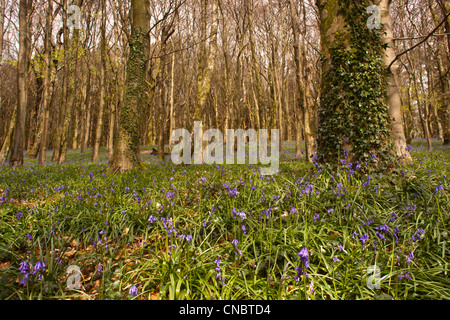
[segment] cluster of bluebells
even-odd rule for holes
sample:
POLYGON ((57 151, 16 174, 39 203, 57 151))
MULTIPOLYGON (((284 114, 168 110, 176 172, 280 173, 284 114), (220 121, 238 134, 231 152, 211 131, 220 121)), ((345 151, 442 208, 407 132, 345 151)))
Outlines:
MULTIPOLYGON (((360 237, 360 241, 361 241, 363 248, 365 244, 365 242, 369 240, 369 235, 367 234, 362 234, 360 237)), ((354 232, 352 235, 352 239, 354 239, 359 236, 358 233, 354 232)))
POLYGON ((245 220, 247 220, 247 215, 243 212, 239 212, 234 207, 232 211, 233 215, 233 219, 237 219, 241 225, 241 229, 245 235, 246 232, 246 227, 244 223, 245 220))
POLYGON ((27 261, 22 261, 19 266, 19 269, 20 273, 24 274, 24 277, 18 282, 22 285, 25 286, 27 285, 27 281, 31 273, 33 275, 39 274, 37 280, 42 282, 43 278, 42 273, 46 271, 46 265, 44 261, 37 261, 33 268, 32 267, 27 261))
POLYGON ((388 233, 389 231, 389 227, 385 224, 382 226, 375 227, 377 237, 381 239, 382 241, 386 241, 386 239, 384 235, 380 232, 388 233))
POLYGON ((306 247, 305 247, 301 249, 301 250, 298 254, 301 263, 300 266, 296 267, 295 270, 297 273, 296 278, 295 276, 295 281, 298 282, 302 274, 303 275, 308 276, 308 275, 305 270, 309 267, 309 253, 306 247))
POLYGON ((405 273, 401 272, 398 277, 401 281, 404 278, 408 278, 406 279, 411 280, 411 276, 410 278, 411 273, 409 271, 405 271, 405 273))
POLYGON ((417 206, 413 205, 412 205, 407 208, 408 212, 408 216, 409 216, 413 215, 417 208, 417 206))
POLYGON ((415 242, 421 240, 421 237, 424 233, 424 229, 420 228, 418 228, 415 233, 412 237, 413 242, 415 242))
POLYGON ((239 193, 235 187, 231 189, 229 185, 226 183, 223 184, 224 189, 226 189, 230 197, 236 197, 239 193))
POLYGON ((133 296, 137 296, 138 294, 138 289, 136 285, 133 285, 129 290, 128 294, 133 296))
MULTIPOLYGON (((262 214, 264 214, 265 215, 268 220, 270 216, 271 212, 272 214, 272 209, 270 206, 268 209, 262 210, 262 214)), ((262 219, 262 216, 259 217, 262 219)))
POLYGON ((222 285, 225 285, 225 276, 223 276, 220 267, 221 262, 220 257, 217 257, 217 258, 214 263, 215 263, 216 267, 215 268, 216 273, 216 277, 221 283, 222 281, 222 285))
POLYGON ((345 187, 342 183, 343 182, 338 182, 338 184, 334 187, 332 189, 333 194, 337 197, 341 196, 342 197, 346 195, 347 193, 347 191, 345 187))
POLYGON ((234 247, 236 251, 237 249, 237 255, 238 253, 241 257, 242 255, 242 251, 238 249, 237 244, 238 246, 239 242, 237 239, 233 239, 232 242, 232 243, 234 247))

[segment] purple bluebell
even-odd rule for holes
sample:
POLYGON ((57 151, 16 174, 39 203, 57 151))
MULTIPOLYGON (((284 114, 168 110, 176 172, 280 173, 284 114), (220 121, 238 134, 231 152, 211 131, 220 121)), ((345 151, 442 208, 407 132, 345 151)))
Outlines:
POLYGON ((21 273, 28 273, 29 265, 27 261, 22 261, 20 264, 19 269, 21 273))
POLYGON ((369 237, 366 233, 365 235, 361 235, 360 239, 362 243, 363 247, 365 243, 369 238, 369 237))
POLYGON ((40 271, 45 271, 46 265, 44 261, 37 261, 35 265, 33 270, 33 274, 35 274, 40 271))
POLYGON ((27 280, 29 275, 27 272, 22 279, 22 280, 19 281, 19 284, 21 284, 25 287, 27 283, 27 280))
POLYGON ((136 285, 133 285, 129 290, 128 294, 133 296, 137 296, 138 294, 138 287, 137 289, 136 285))

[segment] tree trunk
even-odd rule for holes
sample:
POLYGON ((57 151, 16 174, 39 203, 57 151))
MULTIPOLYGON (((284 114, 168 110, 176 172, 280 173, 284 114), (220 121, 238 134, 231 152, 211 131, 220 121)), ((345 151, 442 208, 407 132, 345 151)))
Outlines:
MULTIPOLYGON (((209 54, 207 57, 206 44, 207 37, 206 33, 207 17, 207 0, 201 0, 201 42, 199 50, 199 59, 197 79, 197 97, 194 112, 194 121, 202 121, 205 110, 207 100, 210 90, 211 80, 215 66, 217 51, 217 41, 218 19, 218 7, 217 0, 213 0, 211 10, 212 16, 211 31, 209 44, 210 46, 209 54)), ((199 153, 197 161, 203 162, 203 150, 206 145, 203 143, 200 149, 194 151, 199 153)), ((194 139, 191 139, 192 147, 194 146, 194 139)), ((194 152, 190 153, 194 155, 194 152)))
MULTIPOLYGON (((296 89, 298 96, 298 103, 301 114, 303 135, 305 140, 305 160, 312 163, 313 147, 313 139, 310 127, 310 115, 307 101, 307 97, 305 94, 305 86, 308 84, 303 81, 306 79, 305 65, 304 45, 300 42, 299 33, 300 27, 296 4, 294 0, 290 0, 291 24, 293 35, 293 41, 295 68, 296 89)), ((296 154, 299 154, 298 149, 296 154)))
POLYGON ((101 39, 101 57, 100 80, 100 101, 98 113, 98 118, 97 123, 95 129, 95 134, 93 151, 92 156, 92 161, 99 161, 99 151, 101 140, 102 131, 103 125, 103 117, 106 95, 106 0, 102 0, 102 16, 101 39))
POLYGON ((25 128, 27 102, 28 76, 28 63, 29 41, 27 38, 28 34, 28 6, 31 0, 20 0, 19 9, 19 52, 17 68, 18 69, 17 74, 17 107, 16 118, 12 148, 12 153, 10 159, 10 166, 22 166, 24 158, 25 128))
MULTIPOLYGON (((450 87, 450 78, 447 74, 446 80, 447 88, 447 96, 444 109, 443 133, 444 140, 443 143, 445 145, 450 145, 450 93, 449 95, 450 87)), ((445 28, 447 46, 447 50, 444 50, 444 54, 447 54, 447 73, 450 68, 450 59, 448 59, 448 52, 450 51, 450 17, 448 17, 444 24, 445 28)), ((444 15, 447 15, 450 10, 450 1, 445 1, 440 0, 440 6, 442 10, 444 15)))
POLYGON ((171 74, 170 99, 170 103, 169 124, 169 148, 171 151, 172 144, 172 140, 171 138, 172 132, 174 128, 174 98, 175 100, 174 93, 174 88, 175 82, 174 84, 175 70, 175 53, 172 53, 171 70, 171 74))
POLYGON ((248 23, 248 30, 250 49, 251 60, 251 64, 252 84, 253 82, 252 90, 254 98, 255 108, 254 112, 255 116, 255 121, 256 127, 252 129, 254 129, 257 131, 265 127, 265 119, 263 115, 263 104, 261 83, 261 79, 257 56, 255 43, 254 38, 253 15, 253 9, 252 5, 251 0, 245 0, 245 4, 246 8, 248 23))
POLYGON ((89 138, 90 128, 91 103, 91 93, 90 89, 91 81, 91 70, 89 66, 87 68, 87 76, 86 84, 84 88, 84 101, 82 104, 81 113, 82 111, 81 143, 80 148, 80 152, 84 152, 84 151, 87 146, 89 138))
POLYGON ((142 112, 144 101, 144 95, 145 60, 147 47, 147 35, 149 18, 148 13, 149 4, 147 0, 131 0, 132 29, 132 33, 129 45, 130 47, 130 52, 127 64, 127 77, 124 103, 119 112, 119 119, 117 129, 114 140, 114 153, 110 168, 111 172, 122 171, 127 171, 139 167, 144 168, 140 155, 139 148, 140 137, 139 126, 139 119, 142 112))
POLYGON ((370 29, 367 25, 367 15, 363 13, 371 4, 369 0, 356 1, 346 0, 337 1, 333 0, 317 0, 320 14, 320 24, 322 55, 322 68, 323 72, 321 84, 317 146, 318 161, 329 164, 338 165, 343 161, 354 164, 358 162, 374 169, 381 169, 394 164, 392 160, 393 152, 391 147, 392 139, 390 129, 389 109, 385 101, 386 91, 386 80, 382 58, 385 53, 383 47, 383 39, 380 32, 370 29))
POLYGON ((14 108, 10 122, 9 128, 6 134, 5 139, 3 142, 2 147, 0 150, 0 165, 3 165, 7 159, 8 153, 10 149, 11 142, 13 135, 14 127, 16 119, 17 105, 16 103, 14 107, 14 108))
MULTIPOLYGON (((411 162, 412 158, 408 150, 403 125, 402 105, 397 76, 399 67, 397 62, 395 62, 388 71, 389 75, 389 78, 387 86, 387 90, 389 106, 389 114, 391 121, 391 127, 395 153, 398 158, 404 157, 407 160, 411 162)), ((388 67, 395 58, 396 54, 394 46, 392 27, 392 22, 389 9, 391 0, 381 0, 379 4, 381 15, 381 22, 384 26, 385 36, 384 41, 388 46, 383 60, 386 67, 388 67)))
MULTIPOLYGON (((0 66, 2 65, 3 49, 3 38, 4 20, 5 16, 6 0, 0 0, 0 66)), ((0 113, 2 109, 2 99, 0 94, 0 113)))
POLYGON ((39 147, 39 165, 44 166, 46 163, 46 151, 48 135, 48 127, 50 104, 50 97, 51 73, 52 69, 51 62, 52 64, 51 53, 52 18, 53 10, 53 1, 48 1, 48 5, 46 17, 45 50, 45 60, 44 89, 42 105, 43 109, 42 115, 42 132, 39 147))

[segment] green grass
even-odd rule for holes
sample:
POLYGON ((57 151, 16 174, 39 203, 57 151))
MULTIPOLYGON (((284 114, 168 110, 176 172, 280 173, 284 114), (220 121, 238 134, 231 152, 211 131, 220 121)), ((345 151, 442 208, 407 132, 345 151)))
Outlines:
POLYGON ((377 299, 388 295, 396 299, 450 299, 450 282, 448 276, 449 179, 450 149, 435 141, 433 153, 426 150, 424 141, 415 141, 412 147, 413 163, 409 165, 400 164, 391 174, 350 172, 344 165, 336 172, 330 172, 294 159, 294 142, 286 143, 278 175, 261 177, 256 165, 201 165, 177 166, 159 163, 154 156, 143 154, 147 170, 112 175, 107 172, 107 150, 101 149, 101 163, 90 163, 90 152, 69 151, 66 165, 51 164, 40 168, 31 160, 22 168, 0 167, 0 299, 314 299, 377 299), (78 265, 82 273, 81 290, 67 289, 67 268, 72 265, 78 265), (367 268, 374 265, 380 268, 380 289, 369 289, 367 268), (302 248, 308 248, 310 264, 296 280, 298 267, 303 265, 298 254, 302 248), (19 283, 25 275, 18 268, 24 260, 30 265, 26 285, 19 283), (33 269, 38 261, 45 261, 46 268, 33 274, 33 269), (131 286, 138 287, 138 296, 129 295, 131 286), (362 246, 361 235, 367 235, 368 239, 362 246))

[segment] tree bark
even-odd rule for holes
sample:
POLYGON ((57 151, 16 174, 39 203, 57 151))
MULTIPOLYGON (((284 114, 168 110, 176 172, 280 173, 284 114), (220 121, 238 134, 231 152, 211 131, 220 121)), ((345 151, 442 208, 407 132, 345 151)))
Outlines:
MULTIPOLYGON (((3 51, 3 36, 4 24, 5 12, 6 4, 6 0, 0 0, 0 66, 2 65, 3 51)), ((2 98, 0 94, 0 113, 2 109, 2 98)))
MULTIPOLYGON (((402 105, 397 76, 399 67, 397 62, 394 62, 388 71, 389 75, 389 78, 387 86, 387 90, 389 106, 389 114, 391 121, 391 128, 394 145, 394 149, 395 153, 398 158, 404 157, 407 161, 411 161, 412 159, 407 147, 406 137, 404 132, 403 123, 402 105)), ((385 35, 384 42, 388 45, 383 60, 386 67, 388 67, 395 58, 396 54, 394 46, 392 26, 392 22, 389 9, 391 0, 381 0, 379 4, 381 15, 381 22, 384 26, 385 35)))
POLYGON ((39 165, 44 166, 46 163, 46 153, 48 134, 49 111, 50 109, 50 97, 51 73, 52 69, 51 48, 52 24, 53 5, 53 1, 48 1, 48 5, 46 17, 45 49, 45 62, 44 89, 42 105, 43 109, 42 128, 42 132, 39 147, 39 165))
MULTIPOLYGON (((300 28, 299 17, 297 11, 297 7, 294 0, 289 0, 291 17, 291 26, 293 34, 293 41, 295 68, 296 89, 298 96, 298 103, 301 114, 302 125, 302 129, 305 141, 305 160, 312 163, 313 147, 314 143, 310 127, 310 116, 307 99, 305 92, 305 86, 307 85, 304 81, 306 78, 305 66, 306 60, 305 62, 304 45, 300 42, 299 33, 300 28)), ((299 154, 298 149, 296 154, 299 154)))
MULTIPOLYGON (((443 144, 446 145, 450 145, 450 86, 450 78, 447 74, 446 80, 447 84, 447 90, 446 105, 444 110, 443 133, 443 139, 444 137, 443 144)), ((450 50, 450 17, 448 17, 444 24, 445 28, 447 44, 447 51, 445 50, 447 57, 447 73, 450 69, 450 60, 448 57, 448 53, 450 50)), ((444 15, 447 15, 450 10, 450 1, 445 1, 439 0, 441 9, 444 15)))
POLYGON ((130 53, 127 64, 127 77, 124 103, 120 110, 117 130, 114 141, 114 153, 110 168, 111 172, 122 171, 127 171, 138 167, 143 168, 144 166, 141 159, 139 149, 140 136, 139 127, 139 118, 142 112, 144 100, 145 61, 147 46, 147 35, 149 18, 148 13, 149 4, 147 0, 131 0, 132 32, 130 42, 130 53))
POLYGON ((13 135, 14 127, 16 119, 17 105, 16 103, 14 107, 14 108, 10 122, 9 128, 6 134, 5 139, 3 142, 2 147, 0 150, 0 165, 3 165, 7 159, 8 153, 10 149, 11 142, 13 135))
POLYGON ((102 131, 103 125, 103 116, 105 103, 106 93, 106 0, 102 0, 102 16, 101 39, 101 57, 100 80, 100 101, 98 113, 98 118, 97 123, 95 129, 95 134, 93 151, 92 156, 92 161, 99 161, 99 151, 101 140, 102 131))
MULTIPOLYGON (((201 43, 199 49, 197 81, 197 97, 194 112, 194 121, 202 121, 205 110, 207 99, 210 92, 212 75, 215 67, 217 51, 218 9, 218 5, 217 0, 213 0, 211 9, 212 19, 210 35, 211 40, 209 42, 209 56, 206 51, 207 31, 207 0, 201 0, 201 43)), ((195 151, 199 151, 199 161, 203 162, 203 150, 205 146, 203 142, 201 149, 195 151)), ((192 149, 194 145, 194 139, 191 139, 192 149)), ((194 152, 190 153, 194 155, 194 152)), ((193 134, 193 129, 191 133, 193 134)))
POLYGON ((27 102, 28 98, 27 96, 28 82, 28 65, 29 39, 27 39, 28 33, 28 7, 31 0, 20 0, 19 9, 19 51, 17 81, 17 108, 12 151, 9 164, 12 166, 22 166, 24 160, 25 126, 27 102))

